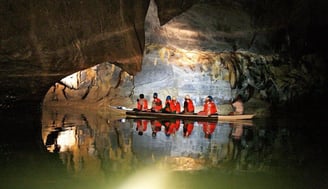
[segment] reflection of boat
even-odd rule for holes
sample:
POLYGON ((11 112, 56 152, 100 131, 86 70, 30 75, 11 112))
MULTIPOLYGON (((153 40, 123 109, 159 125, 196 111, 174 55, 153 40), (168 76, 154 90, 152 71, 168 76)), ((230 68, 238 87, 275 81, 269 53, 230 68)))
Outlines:
POLYGON ((181 114, 165 113, 145 112, 127 110, 126 112, 126 116, 127 118, 140 119, 174 119, 191 120, 195 120, 214 121, 222 121, 241 120, 247 120, 251 119, 256 115, 254 114, 234 115, 210 115, 210 116, 194 114, 181 114))
POLYGON ((242 119, 238 120, 220 120, 217 122, 222 123, 230 123, 232 127, 233 126, 239 125, 244 126, 253 126, 253 120, 251 119, 245 119, 241 120, 242 119))

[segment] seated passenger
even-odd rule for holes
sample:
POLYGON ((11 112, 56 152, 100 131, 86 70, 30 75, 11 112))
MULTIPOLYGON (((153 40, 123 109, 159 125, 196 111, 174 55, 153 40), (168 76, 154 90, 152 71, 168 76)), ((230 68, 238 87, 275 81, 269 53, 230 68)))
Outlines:
POLYGON ((135 110, 133 111, 148 111, 148 103, 147 99, 144 98, 144 94, 140 94, 139 97, 139 99, 137 99, 137 107, 133 109, 135 110))
POLYGON ((204 107, 203 105, 203 110, 198 113, 200 115, 206 115, 208 116, 213 115, 217 115, 217 108, 213 100, 213 97, 212 96, 208 96, 205 98, 204 107))
POLYGON ((179 101, 177 101, 176 97, 172 97, 172 101, 175 107, 176 111, 176 113, 180 113, 181 109, 181 107, 179 101))
POLYGON ((162 102, 160 98, 158 98, 158 94, 156 93, 153 94, 153 99, 152 103, 151 112, 161 112, 162 108, 162 102))
POLYGON ((137 101, 136 108, 133 108, 133 111, 140 111, 141 107, 140 100, 138 97, 137 101))
POLYGON ((164 113, 176 113, 176 107, 171 99, 171 96, 167 96, 166 100, 165 105, 162 111, 164 113))
POLYGON ((229 113, 229 115, 240 115, 244 114, 244 108, 242 99, 240 95, 239 94, 233 102, 232 101, 232 106, 234 110, 234 111, 229 113))
POLYGON ((187 96, 186 94, 184 104, 184 109, 181 113, 189 114, 193 114, 194 112, 194 106, 193 102, 188 94, 187 96))

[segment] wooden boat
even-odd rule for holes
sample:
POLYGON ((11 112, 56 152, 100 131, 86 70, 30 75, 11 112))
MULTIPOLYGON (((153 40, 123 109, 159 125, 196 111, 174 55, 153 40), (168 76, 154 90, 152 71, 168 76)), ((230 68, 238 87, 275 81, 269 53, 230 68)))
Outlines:
POLYGON ((192 120, 213 121, 226 121, 241 120, 245 120, 254 119, 252 118, 256 115, 254 114, 233 115, 210 115, 210 116, 194 114, 184 114, 164 113, 146 112, 126 110, 126 118, 141 119, 173 119, 192 120))

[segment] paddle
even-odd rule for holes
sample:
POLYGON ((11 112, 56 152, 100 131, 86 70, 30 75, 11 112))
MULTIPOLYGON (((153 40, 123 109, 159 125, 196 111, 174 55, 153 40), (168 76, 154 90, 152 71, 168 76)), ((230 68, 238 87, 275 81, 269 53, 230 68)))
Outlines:
POLYGON ((116 109, 126 110, 130 111, 134 110, 133 109, 122 106, 113 106, 109 105, 109 107, 116 109))

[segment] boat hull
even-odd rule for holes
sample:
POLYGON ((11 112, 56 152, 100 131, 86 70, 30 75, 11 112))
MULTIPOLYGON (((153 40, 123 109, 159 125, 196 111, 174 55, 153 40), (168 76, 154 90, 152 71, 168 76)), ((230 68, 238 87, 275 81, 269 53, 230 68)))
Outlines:
POLYGON ((127 118, 140 119, 175 119, 190 120, 219 121, 225 121, 242 120, 246 120, 253 119, 255 115, 253 114, 233 115, 210 115, 210 116, 194 114, 184 114, 164 113, 146 112, 132 111, 126 111, 126 116, 127 118))

